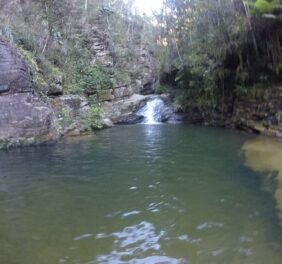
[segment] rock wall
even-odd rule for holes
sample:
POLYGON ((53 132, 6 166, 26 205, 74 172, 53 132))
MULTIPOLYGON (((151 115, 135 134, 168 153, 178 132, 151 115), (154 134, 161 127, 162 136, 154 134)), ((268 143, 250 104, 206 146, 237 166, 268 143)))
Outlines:
POLYGON ((42 100, 34 91, 30 73, 25 63, 12 47, 0 39, 0 147, 5 147, 43 143, 48 141, 57 139, 59 135, 56 126, 55 117, 52 110, 49 105, 42 100))
POLYGON ((103 110, 103 115, 104 123, 112 123, 116 124, 125 123, 133 123, 137 121, 133 116, 132 113, 146 101, 146 96, 154 93, 157 80, 156 74, 157 62, 152 53, 146 45, 137 42, 131 50, 125 45, 115 45, 114 51, 111 45, 111 39, 105 34, 99 31, 99 27, 94 27, 92 30, 92 35, 90 38, 92 42, 91 46, 91 50, 93 54, 92 64, 99 64, 114 69, 116 61, 123 57, 126 54, 132 53, 133 48, 135 54, 131 54, 130 58, 125 59, 122 71, 130 76, 129 80, 124 81, 112 78, 113 88, 102 92, 99 97, 103 110))
POLYGON ((100 101, 113 101, 118 100, 132 96, 134 94, 139 94, 146 95, 154 93, 157 80, 156 71, 158 64, 158 60, 153 56, 153 52, 145 45, 137 42, 131 49, 125 45, 116 44, 114 49, 110 46, 111 41, 107 35, 99 31, 98 27, 94 27, 92 30, 92 35, 90 38, 92 42, 90 50, 93 52, 92 64, 100 64, 111 68, 115 68, 115 60, 118 60, 127 54, 131 54, 131 56, 125 60, 122 70, 130 76, 130 79, 126 81, 122 81, 118 80, 113 77, 113 89, 111 89, 101 96, 100 101))
POLYGON ((23 60, 17 55, 16 51, 12 49, 9 45, 0 39, 0 91, 1 95, 5 94, 33 92, 31 79, 27 68, 23 60))
POLYGON ((244 98, 242 97, 236 100, 234 107, 234 112, 232 118, 235 128, 257 133, 269 136, 273 136, 282 137, 282 100, 281 87, 275 86, 267 85, 264 90, 262 95, 258 98, 244 98))
POLYGON ((146 102, 148 98, 148 96, 141 95, 137 94, 135 94, 127 98, 110 102, 104 102, 103 105, 103 115, 104 119, 109 119, 112 123, 117 124, 126 124, 135 123, 139 121, 137 117, 133 115, 134 112, 143 106, 146 102))
POLYGON ((258 95, 249 94, 244 96, 238 96, 231 107, 231 103, 227 104, 229 107, 225 106, 225 110, 219 109, 214 109, 210 107, 206 107, 194 105, 188 107, 186 115, 186 120, 191 123, 202 124, 208 126, 234 128, 245 131, 269 136, 282 137, 282 86, 277 85, 264 84, 261 90, 256 91, 257 87, 253 87, 253 91, 258 93, 258 95))
POLYGON ((61 135, 77 136, 87 132, 91 129, 91 109, 88 102, 86 97, 77 95, 65 95, 53 98, 49 101, 53 108, 57 119, 58 127, 59 131, 61 135))
MULTIPOLYGON (((64 135, 78 135, 90 130, 93 113, 86 97, 77 95, 65 95, 63 87, 63 76, 59 74, 54 75, 53 82, 44 86, 44 99, 36 89, 32 79, 32 73, 33 67, 28 67, 22 56, 8 43, 0 39, 0 148, 6 147, 38 144, 54 140, 64 135)), ((114 124, 135 122, 132 113, 145 104, 148 94, 154 93, 156 78, 156 60, 148 48, 139 42, 132 48, 123 45, 117 46, 118 52, 112 50, 109 37, 94 26, 91 36, 88 36, 92 58, 92 64, 99 64, 115 70, 115 62, 124 55, 134 51, 130 58, 123 58, 124 65, 120 68, 121 75, 124 74, 130 77, 125 79, 113 77, 112 81, 113 85, 112 89, 103 91, 98 98, 103 110, 102 115, 103 120, 101 126, 110 127, 114 124)))

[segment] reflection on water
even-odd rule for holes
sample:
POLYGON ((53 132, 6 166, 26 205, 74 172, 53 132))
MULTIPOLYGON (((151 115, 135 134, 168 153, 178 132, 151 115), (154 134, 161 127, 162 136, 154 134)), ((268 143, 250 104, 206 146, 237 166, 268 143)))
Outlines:
POLYGON ((271 192, 273 191, 276 202, 279 215, 280 215, 281 223, 282 225, 282 142, 277 139, 265 138, 260 138, 248 141, 244 144, 243 149, 245 154, 246 160, 246 165, 255 170, 259 172, 265 173, 263 180, 264 180, 264 188, 271 192))
POLYGON ((163 256, 157 256, 157 255, 145 258, 145 259, 141 257, 145 254, 151 255, 152 253, 155 254, 158 252, 162 253, 161 249, 160 240, 162 238, 165 236, 165 231, 157 232, 153 224, 148 222, 144 221, 136 225, 126 227, 122 231, 113 233, 112 235, 100 234, 97 235, 97 239, 103 239, 113 235, 114 239, 114 246, 113 250, 107 255, 101 255, 97 257, 97 263, 187 263, 183 260, 179 260, 163 256), (140 259, 137 257, 140 256, 140 259))
POLYGON ((242 146, 250 137, 231 131, 185 126, 172 126, 166 125, 119 127, 99 133, 96 138, 82 139, 70 139, 57 145, 0 152, 0 264, 51 264, 55 263, 78 264, 118 264, 122 263, 153 264, 189 263, 202 264, 268 264, 282 264, 282 233, 277 216, 277 212, 272 194, 263 189, 257 173, 247 168, 241 159, 240 152, 242 146))

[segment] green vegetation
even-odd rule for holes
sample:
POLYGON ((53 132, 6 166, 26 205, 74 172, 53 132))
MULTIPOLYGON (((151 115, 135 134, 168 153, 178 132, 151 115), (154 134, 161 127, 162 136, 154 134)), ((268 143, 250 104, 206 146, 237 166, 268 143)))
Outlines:
POLYGON ((281 2, 274 0, 269 1, 265 0, 248 1, 238 0, 231 1, 227 0, 214 0, 208 1, 192 0, 186 1, 166 0, 162 15, 158 17, 159 24, 163 25, 161 38, 166 41, 165 51, 169 49, 169 54, 162 57, 162 80, 165 84, 169 80, 176 89, 176 100, 184 109, 192 103, 198 102, 214 108, 219 107, 223 109, 232 108, 232 104, 239 95, 253 94, 252 88, 257 83, 263 83, 267 84, 281 81, 281 44, 282 38, 281 27, 282 23, 281 16, 281 2))
POLYGON ((207 106, 212 109, 231 111, 237 98, 262 98, 264 94, 263 88, 282 81, 282 62, 281 47, 282 5, 280 0, 212 0, 208 1, 196 0, 165 0, 160 14, 154 14, 158 26, 153 25, 149 17, 133 14, 132 5, 134 1, 112 0, 99 1, 71 0, 34 0, 26 1, 14 0, 8 1, 0 0, 0 28, 2 36, 15 45, 30 66, 35 83, 42 95, 48 94, 48 89, 55 83, 62 85, 65 94, 83 94, 91 100, 93 105, 98 104, 99 99, 111 94, 109 89, 133 83, 139 78, 140 73, 134 70, 142 57, 142 48, 145 47, 152 56, 159 58, 159 69, 160 85, 158 92, 170 92, 174 94, 176 107, 186 110, 191 105, 207 106))
MULTIPOLYGON (((0 0, 0 36, 15 46, 30 67, 35 85, 41 95, 45 97, 61 94, 79 94, 87 97, 92 107, 91 116, 84 119, 89 121, 92 127, 101 127, 99 95, 107 94, 108 89, 131 84, 139 74, 132 65, 137 63, 140 55, 137 51, 145 46, 150 50, 156 49, 155 42, 157 31, 147 18, 132 13, 132 0, 126 4, 123 0, 108 0, 104 1, 94 0, 90 1, 80 0, 31 0, 27 1, 17 0, 0 0)), ((72 117, 67 113, 62 114, 68 124, 72 122, 72 117)))
MULTIPOLYGON (((0 6, 2 10, 0 14, 0 30, 6 39, 24 51, 32 54, 32 60, 36 62, 39 68, 37 72, 42 71, 42 76, 46 76, 45 70, 53 65, 61 70, 64 76, 66 93, 89 92, 89 85, 92 93, 110 86, 107 82, 110 78, 114 84, 121 82, 130 82, 133 73, 124 72, 130 62, 134 62, 140 56, 135 52, 140 46, 148 45, 150 50, 156 49, 155 40, 157 32, 147 18, 132 14, 131 9, 132 3, 125 4, 122 0, 114 1, 110 0, 104 1, 95 0, 87 2, 87 8, 85 8, 85 0, 39 0, 22 1, 16 0, 8 1, 0 0, 0 6), (114 62, 109 62, 93 60, 98 51, 102 53, 106 50, 110 52, 109 56, 114 62), (89 77, 98 78, 97 83, 89 77)), ((33 62, 31 68, 33 69, 33 62)))
POLYGON ((88 65, 84 66, 82 65, 79 72, 78 71, 79 76, 78 81, 79 88, 82 89, 83 92, 88 95, 98 94, 103 90, 112 88, 112 83, 110 79, 110 74, 108 69, 104 67, 100 66, 96 66, 88 65))
POLYGON ((273 0, 269 1, 265 0, 257 0, 255 1, 246 1, 246 3, 251 9, 253 13, 253 14, 260 13, 258 14, 272 13, 279 5, 279 1, 277 0, 273 0))
POLYGON ((87 124, 90 124, 90 128, 93 129, 98 129, 102 128, 101 112, 102 110, 100 106, 101 105, 93 105, 91 108, 90 114, 89 115, 86 121, 87 121, 87 124))

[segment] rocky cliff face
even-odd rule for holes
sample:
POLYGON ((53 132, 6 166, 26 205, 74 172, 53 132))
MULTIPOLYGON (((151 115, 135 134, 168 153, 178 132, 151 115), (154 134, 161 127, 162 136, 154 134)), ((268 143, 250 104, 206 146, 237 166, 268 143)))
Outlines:
POLYGON ((282 88, 278 85, 266 85, 262 91, 260 91, 261 95, 249 98, 247 97, 243 98, 243 97, 238 98, 235 103, 232 118, 235 128, 269 136, 282 137, 282 93, 281 95, 282 88))
POLYGON ((206 125, 207 126, 224 127, 233 128, 263 135, 277 137, 282 137, 282 92, 281 94, 282 88, 278 85, 265 84, 258 92, 254 86, 253 89, 258 94, 251 94, 244 96, 238 96, 233 103, 233 106, 225 107, 224 111, 221 109, 216 109, 209 107, 205 107, 196 105, 190 106, 187 110, 186 118, 189 122, 206 125))
POLYGON ((24 62, 8 44, 0 40, 0 94, 24 93, 33 92, 32 86, 31 79, 27 68, 24 62))
POLYGON ((4 147, 35 144, 38 143, 43 143, 47 141, 53 140, 58 138, 58 131, 57 133, 55 118, 52 110, 34 91, 29 70, 25 63, 12 47, 0 39, 0 147, 4 147))
POLYGON ((101 98, 104 101, 111 101, 116 100, 136 94, 140 94, 145 95, 154 93, 156 81, 156 73, 158 65, 158 61, 154 56, 153 52, 144 44, 137 42, 131 48, 127 45, 117 44, 111 44, 111 39, 105 34, 99 31, 99 27, 94 27, 92 30, 92 35, 90 38, 92 44, 90 48, 93 54, 92 64, 100 64, 112 68, 116 68, 118 64, 122 65, 122 71, 127 74, 129 78, 126 80, 120 80, 114 76, 112 80, 113 84, 113 89, 109 91, 112 96, 101 98))
POLYGON ((92 35, 90 38, 92 42, 91 47, 93 55, 92 64, 99 64, 115 70, 117 61, 123 61, 121 64, 123 65, 122 72, 129 76, 127 80, 120 80, 114 76, 112 79, 113 87, 102 92, 99 97, 103 110, 103 117, 107 124, 109 121, 115 124, 124 123, 133 123, 138 120, 132 119, 132 114, 136 109, 144 104, 148 97, 146 96, 154 93, 157 81, 156 72, 158 62, 148 47, 141 43, 136 43, 132 48, 125 45, 114 45, 116 48, 111 47, 111 39, 106 35, 100 32, 98 27, 94 27, 92 30, 92 35), (132 54, 129 57, 128 54, 132 54))
MULTIPOLYGON (((10 45, 4 41, 0 39, 0 148, 7 147, 37 144, 54 140, 63 135, 78 135, 86 131, 91 129, 92 110, 85 96, 73 95, 64 94, 62 78, 53 85, 49 83, 48 86, 43 89, 45 94, 44 99, 38 93, 33 84, 31 70, 34 67, 28 67, 22 56, 10 45)), ((154 89, 156 80, 155 74, 156 62, 149 50, 144 45, 138 44, 134 49, 134 53, 131 59, 124 59, 124 65, 121 72, 130 78, 122 79, 112 77, 113 88, 104 91, 99 94, 99 101, 102 107, 102 126, 109 127, 116 123, 132 122, 132 118, 131 114, 139 107, 145 104, 148 94, 154 93, 154 89)), ((120 54, 114 53, 111 49, 107 37, 94 28, 92 36, 90 37, 92 54, 93 54, 92 63, 94 65, 99 64, 115 70, 115 60, 119 59, 120 54)), ((129 47, 123 46, 118 47, 120 53, 124 54, 129 53, 129 47)))

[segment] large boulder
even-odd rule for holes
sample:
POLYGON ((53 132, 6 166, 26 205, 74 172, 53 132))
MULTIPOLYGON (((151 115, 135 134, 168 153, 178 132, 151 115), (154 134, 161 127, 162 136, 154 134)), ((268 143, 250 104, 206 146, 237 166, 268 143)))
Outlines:
POLYGON ((20 93, 16 94, 9 94, 4 96, 0 96, 0 147, 21 146, 43 143, 49 141, 56 139, 58 135, 54 121, 54 114, 47 104, 43 103, 39 98, 30 93, 20 93))
POLYGON ((29 72, 24 62, 12 48, 6 43, 0 39, 0 95, 4 93, 14 93, 33 92, 32 84, 29 72))
POLYGON ((149 97, 137 94, 134 94, 128 98, 115 101, 111 102, 104 102, 102 105, 104 118, 108 118, 109 119, 115 124, 135 123, 143 120, 138 119, 138 117, 133 117, 132 114, 145 105, 149 97))
POLYGON ((25 63, 12 47, 0 39, 0 148, 5 147, 26 145, 42 143, 52 140, 57 139, 59 135, 56 128, 56 120, 52 110, 47 103, 42 100, 35 92, 33 89, 32 81, 30 73, 25 63))
POLYGON ((139 115, 133 114, 128 114, 123 116, 122 116, 116 120, 116 124, 123 125, 131 125, 141 123, 144 119, 144 117, 139 115))
POLYGON ((119 99, 128 97, 134 94, 134 92, 132 88, 130 87, 132 86, 120 86, 122 87, 118 87, 114 88, 113 92, 115 99, 119 99))

